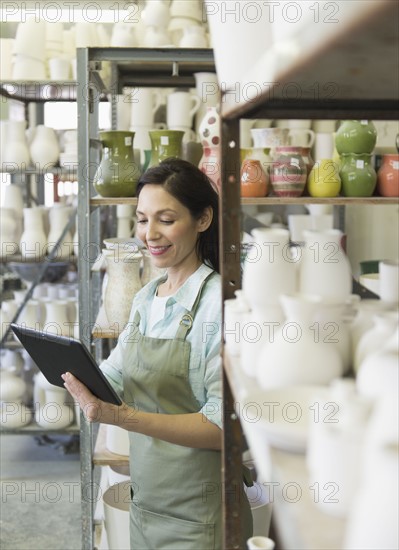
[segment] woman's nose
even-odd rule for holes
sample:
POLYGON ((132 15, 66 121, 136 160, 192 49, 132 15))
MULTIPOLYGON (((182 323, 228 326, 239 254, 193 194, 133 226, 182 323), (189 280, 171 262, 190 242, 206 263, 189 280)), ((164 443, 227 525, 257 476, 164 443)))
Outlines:
POLYGON ((155 223, 148 222, 146 230, 146 237, 147 241, 156 240, 159 236, 159 232, 155 223))

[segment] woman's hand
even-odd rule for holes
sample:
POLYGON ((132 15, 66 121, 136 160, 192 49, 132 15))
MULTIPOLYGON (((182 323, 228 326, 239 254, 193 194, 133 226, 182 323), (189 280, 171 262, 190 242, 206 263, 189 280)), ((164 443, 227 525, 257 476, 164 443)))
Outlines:
POLYGON ((85 417, 88 422, 99 422, 107 424, 120 425, 125 424, 127 417, 131 422, 132 409, 124 403, 120 406, 108 403, 101 400, 94 396, 89 389, 70 373, 62 375, 65 387, 79 405, 83 412, 85 417))

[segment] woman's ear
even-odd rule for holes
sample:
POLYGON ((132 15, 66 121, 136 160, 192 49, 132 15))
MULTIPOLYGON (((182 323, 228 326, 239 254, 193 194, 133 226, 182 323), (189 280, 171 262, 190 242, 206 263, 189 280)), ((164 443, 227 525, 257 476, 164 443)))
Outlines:
POLYGON ((203 232, 207 230, 211 224, 213 217, 213 210, 211 206, 205 208, 200 217, 198 221, 198 230, 199 232, 203 232))

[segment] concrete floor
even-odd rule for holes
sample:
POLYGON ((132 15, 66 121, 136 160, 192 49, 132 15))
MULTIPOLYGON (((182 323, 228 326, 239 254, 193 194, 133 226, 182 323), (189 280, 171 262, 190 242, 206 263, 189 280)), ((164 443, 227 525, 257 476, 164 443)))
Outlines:
POLYGON ((31 435, 1 434, 0 439, 0 469, 1 487, 0 520, 0 549, 5 550, 77 550, 81 548, 80 472, 79 452, 76 448, 67 453, 64 452, 65 444, 71 443, 71 436, 51 434, 52 443, 41 444, 31 435))

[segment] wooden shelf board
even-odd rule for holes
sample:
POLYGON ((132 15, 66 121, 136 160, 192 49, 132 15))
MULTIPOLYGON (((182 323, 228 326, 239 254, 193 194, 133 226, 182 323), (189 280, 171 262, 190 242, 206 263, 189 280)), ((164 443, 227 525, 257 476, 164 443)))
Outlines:
POLYGON ((90 204, 93 206, 121 205, 137 205, 137 197, 107 197, 95 196, 90 199, 90 204))
POLYGON ((101 338, 105 339, 110 338, 117 338, 121 332, 121 330, 111 327, 110 326, 103 306, 101 306, 92 331, 92 336, 95 338, 101 338))
POLYGON ((129 464, 129 456, 120 455, 113 453, 107 449, 106 444, 106 434, 107 426, 103 424, 100 424, 95 446, 93 456, 93 464, 105 466, 105 465, 116 466, 120 466, 129 464))
POLYGON ((297 198, 288 198, 269 196, 271 197, 253 198, 241 198, 241 204, 246 205, 258 205, 301 204, 320 204, 343 205, 369 204, 390 205, 388 204, 399 205, 399 197, 390 198, 373 196, 374 197, 340 197, 342 196, 331 198, 318 198, 302 196, 297 198))

